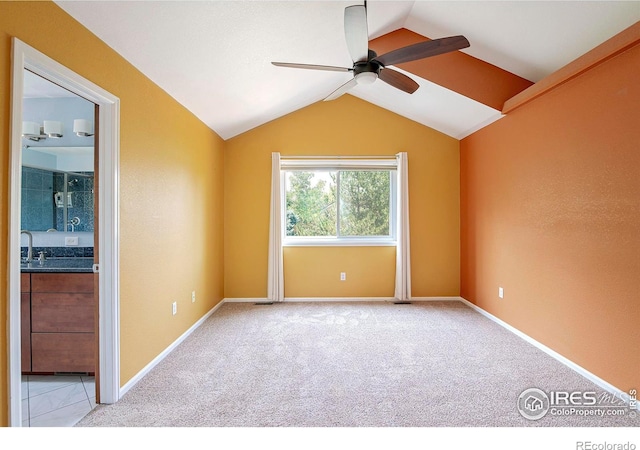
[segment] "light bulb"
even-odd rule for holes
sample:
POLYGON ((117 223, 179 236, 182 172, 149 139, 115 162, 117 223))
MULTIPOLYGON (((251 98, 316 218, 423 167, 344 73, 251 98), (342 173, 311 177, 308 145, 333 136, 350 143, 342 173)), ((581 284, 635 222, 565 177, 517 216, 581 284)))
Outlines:
POLYGON ((362 72, 358 74, 357 73, 356 78, 358 84, 372 84, 378 77, 378 75, 374 72, 362 72))

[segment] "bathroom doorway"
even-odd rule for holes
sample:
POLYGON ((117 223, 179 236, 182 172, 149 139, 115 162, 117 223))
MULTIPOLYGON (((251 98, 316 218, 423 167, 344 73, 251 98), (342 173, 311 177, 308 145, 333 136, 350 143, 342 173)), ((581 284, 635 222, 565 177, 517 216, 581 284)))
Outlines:
POLYGON ((95 183, 96 164, 98 160, 94 126, 99 109, 94 103, 24 68, 23 79, 23 116, 21 190, 21 360, 23 411, 23 427, 71 426, 91 411, 99 401, 98 342, 96 338, 99 334, 97 316, 99 273, 92 273, 96 262, 98 236, 94 224, 99 222, 99 210, 94 208, 99 185, 95 183))
MULTIPOLYGON (((21 287, 25 271, 40 279, 45 274, 39 273, 48 258, 77 256, 90 266, 81 269, 89 277, 81 294, 74 293, 68 298, 95 297, 93 314, 85 308, 83 317, 93 316, 93 328, 85 331, 84 348, 92 348, 94 358, 89 365, 79 365, 80 371, 95 374, 95 397, 98 403, 114 403, 119 399, 118 240, 117 173, 119 158, 118 138, 119 120, 119 99, 29 46, 14 37, 13 42, 13 74, 10 173, 10 234, 8 267, 9 277, 9 392, 10 426, 23 426, 23 421, 22 346, 24 342, 21 287), (21 239, 25 238, 32 271, 22 263, 21 239), (38 83, 47 95, 40 93, 34 101, 34 83, 38 83), (23 224, 42 229, 21 233, 23 224), (84 105, 65 109, 60 106, 64 102, 84 105), (34 110, 47 112, 47 118, 33 116, 34 110), (35 241, 37 254, 33 255, 34 231, 39 239, 35 241)), ((58 372, 49 360, 30 367, 32 372, 58 372)), ((76 365, 60 366, 62 373, 75 372, 76 365)), ((68 290, 73 283, 62 282, 63 290, 68 290)), ((47 353, 40 348, 39 355, 47 353)))

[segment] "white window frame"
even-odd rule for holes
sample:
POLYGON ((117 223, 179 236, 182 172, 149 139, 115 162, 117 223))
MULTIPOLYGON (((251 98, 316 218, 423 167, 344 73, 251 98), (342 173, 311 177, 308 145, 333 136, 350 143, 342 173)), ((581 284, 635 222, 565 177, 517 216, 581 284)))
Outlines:
MULTIPOLYGON (((285 172, 296 171, 349 171, 358 170, 381 171, 390 171, 391 176, 390 185, 390 236, 334 236, 326 237, 286 236, 286 227, 282 227, 282 242, 284 247, 307 246, 397 246, 397 194, 398 190, 397 161, 396 156, 383 159, 355 159, 347 158, 325 159, 288 159, 283 157, 280 164, 282 193, 281 197, 282 205, 282 224, 286 223, 286 197, 285 172)), ((339 208, 339 198, 337 198, 337 208, 339 208)), ((336 224, 339 228, 339 217, 336 224)))

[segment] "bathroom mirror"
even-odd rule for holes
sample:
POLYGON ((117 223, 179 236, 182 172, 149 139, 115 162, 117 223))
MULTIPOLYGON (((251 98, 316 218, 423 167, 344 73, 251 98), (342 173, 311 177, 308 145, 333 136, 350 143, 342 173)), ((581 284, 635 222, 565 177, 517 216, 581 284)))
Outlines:
POLYGON ((31 231, 65 231, 69 232, 94 231, 94 172, 70 172, 60 171, 23 165, 22 169, 21 206, 21 228, 31 231))
POLYGON ((93 125, 95 113, 95 104, 25 69, 24 76, 23 115, 21 209, 21 229, 32 231, 58 231, 69 232, 94 231, 94 138, 93 125))

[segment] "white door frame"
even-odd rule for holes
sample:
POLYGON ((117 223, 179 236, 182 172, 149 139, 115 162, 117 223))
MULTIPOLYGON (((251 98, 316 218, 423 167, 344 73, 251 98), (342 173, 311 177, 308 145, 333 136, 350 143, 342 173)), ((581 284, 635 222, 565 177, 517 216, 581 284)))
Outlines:
POLYGON ((9 189, 8 284, 8 324, 9 425, 19 427, 22 423, 20 318, 20 233, 22 144, 21 139, 22 132, 24 69, 29 70, 74 93, 98 105, 99 109, 98 139, 99 159, 98 189, 99 223, 98 243, 99 247, 99 379, 101 403, 114 403, 120 399, 119 304, 119 134, 119 99, 113 95, 16 38, 13 38, 12 71, 10 177, 9 189))

